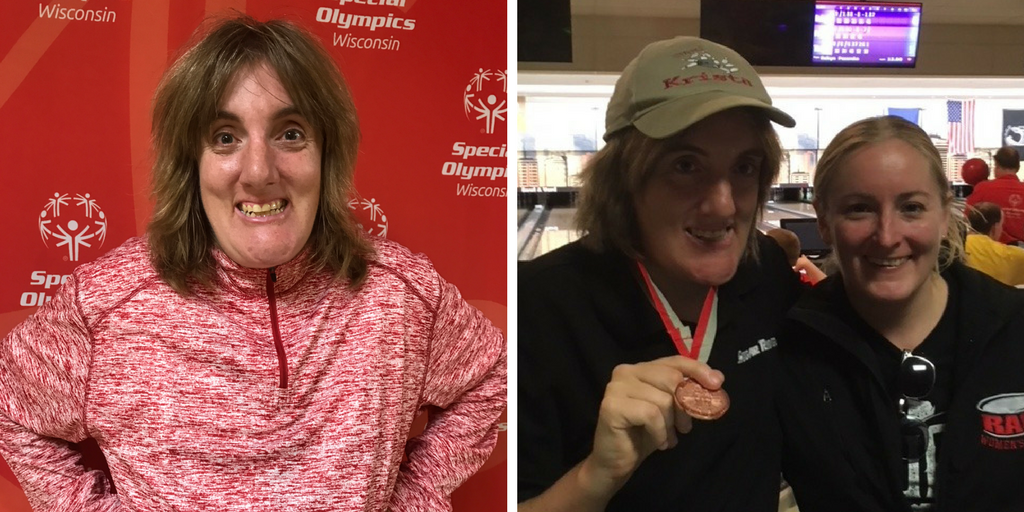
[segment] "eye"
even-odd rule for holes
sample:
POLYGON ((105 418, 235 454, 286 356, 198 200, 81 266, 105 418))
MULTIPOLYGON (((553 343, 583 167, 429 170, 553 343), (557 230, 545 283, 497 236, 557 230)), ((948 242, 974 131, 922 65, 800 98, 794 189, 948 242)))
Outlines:
POLYGON ((284 132, 283 136, 284 140, 289 141, 299 141, 304 138, 304 134, 300 130, 292 128, 294 129, 289 129, 284 132))
POLYGON ((225 132, 221 132, 214 136, 215 143, 221 145, 228 145, 233 144, 236 140, 232 134, 225 132))
POLYGON ((906 214, 913 215, 919 215, 925 212, 927 209, 924 204, 916 202, 909 202, 911 203, 906 203, 901 206, 901 211, 906 214))
POLYGON ((871 208, 865 203, 853 203, 844 207, 842 211, 844 215, 851 216, 863 216, 863 215, 871 212, 871 208))
POLYGON ((759 175, 761 166, 759 161, 749 160, 751 161, 740 162, 736 167, 736 173, 746 176, 755 176, 759 175))
POLYGON ((672 165, 672 169, 677 172, 685 174, 692 174, 699 171, 696 161, 692 158, 686 157, 682 157, 673 161, 672 165))

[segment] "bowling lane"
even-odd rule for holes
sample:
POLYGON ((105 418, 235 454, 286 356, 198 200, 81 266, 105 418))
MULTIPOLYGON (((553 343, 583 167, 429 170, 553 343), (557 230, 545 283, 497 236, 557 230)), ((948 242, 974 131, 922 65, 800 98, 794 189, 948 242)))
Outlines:
POLYGON ((812 205, 807 203, 782 203, 770 202, 764 207, 762 218, 762 222, 759 228, 763 231, 773 228, 779 228, 779 220, 786 218, 816 217, 814 209, 812 205))
POLYGON ((554 208, 549 210, 549 216, 543 230, 540 234, 541 238, 538 245, 537 251, 534 257, 549 252, 574 241, 579 238, 579 234, 574 226, 573 218, 576 212, 576 208, 554 208))

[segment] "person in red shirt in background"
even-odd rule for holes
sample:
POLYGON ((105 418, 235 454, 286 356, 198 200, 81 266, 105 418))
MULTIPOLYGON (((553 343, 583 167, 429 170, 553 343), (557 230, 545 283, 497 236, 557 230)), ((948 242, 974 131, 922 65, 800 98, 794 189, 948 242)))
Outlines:
POLYGON ((1008 244, 1013 244, 1024 241, 1024 183, 1021 183, 1016 174, 1020 166, 1020 157, 1018 151, 1011 147, 1001 147, 994 156, 994 179, 978 183, 966 200, 967 206, 973 206, 980 202, 989 202, 997 204, 1002 208, 1004 221, 1003 231, 999 241, 1008 244))

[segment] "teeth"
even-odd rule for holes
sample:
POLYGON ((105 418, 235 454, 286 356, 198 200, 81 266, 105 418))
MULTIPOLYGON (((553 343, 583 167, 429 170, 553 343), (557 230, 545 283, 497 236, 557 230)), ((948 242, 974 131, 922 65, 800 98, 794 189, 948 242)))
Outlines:
POLYGON ((730 230, 729 228, 718 230, 709 230, 689 229, 688 232, 696 238, 706 241, 719 241, 725 238, 729 234, 730 230))
POLYGON ((270 203, 261 205, 243 204, 239 205, 239 209, 247 216, 251 217, 273 215, 281 213, 286 203, 281 200, 270 203))
POLYGON ((907 261, 910 257, 902 257, 900 258, 887 258, 883 259, 879 258, 868 258, 869 262, 875 265, 887 267, 892 268, 896 267, 902 264, 907 261))

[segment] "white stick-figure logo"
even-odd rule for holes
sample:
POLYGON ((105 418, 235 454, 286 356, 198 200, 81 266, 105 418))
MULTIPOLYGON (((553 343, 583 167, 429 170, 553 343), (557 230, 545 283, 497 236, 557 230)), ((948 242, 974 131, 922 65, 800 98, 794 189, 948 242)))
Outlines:
POLYGON ((108 219, 94 198, 88 193, 75 195, 76 202, 85 218, 79 216, 77 211, 69 213, 66 207, 62 213, 61 206, 68 206, 70 195, 66 194, 55 193, 53 197, 47 201, 37 220, 37 225, 44 245, 49 246, 48 241, 51 236, 59 241, 54 247, 66 247, 68 251, 66 261, 80 261, 80 247, 93 247, 90 241, 96 237, 100 245, 104 244, 107 231, 108 219))
POLYGON ((368 233, 383 237, 386 237, 388 233, 388 220, 381 207, 374 198, 368 199, 353 198, 348 203, 349 208, 354 211, 359 211, 359 206, 363 212, 368 212, 371 227, 367 228, 361 223, 356 223, 360 229, 365 229, 368 233), (373 223, 376 223, 376 231, 374 230, 373 223))
POLYGON ((682 69, 685 69, 697 66, 714 69, 718 69, 730 74, 738 72, 740 68, 728 61, 728 57, 723 56, 720 60, 710 53, 701 49, 696 49, 690 55, 680 54, 676 54, 686 61, 682 69))
POLYGON ((52 215, 56 217, 60 217, 60 205, 68 205, 68 194, 63 194, 55 193, 53 198, 48 200, 45 209, 44 207, 44 212, 48 210, 51 211, 52 215))
POLYGON ((463 99, 464 114, 468 117, 473 116, 475 120, 483 120, 485 126, 484 131, 488 134, 493 134, 495 130, 495 124, 497 120, 505 121, 507 110, 507 73, 503 70, 493 70, 480 68, 473 75, 465 89, 463 99), (497 83, 501 84, 501 91, 499 96, 497 83))

